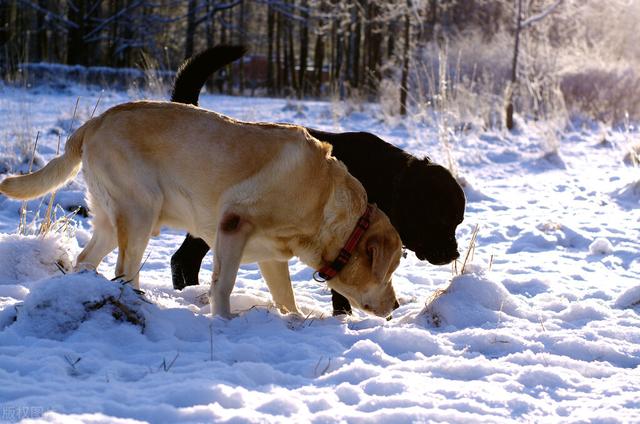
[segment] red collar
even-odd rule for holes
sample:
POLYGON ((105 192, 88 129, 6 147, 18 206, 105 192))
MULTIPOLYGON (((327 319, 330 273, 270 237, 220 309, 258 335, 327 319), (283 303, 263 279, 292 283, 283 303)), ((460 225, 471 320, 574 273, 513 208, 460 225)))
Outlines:
POLYGON ((371 204, 368 204, 365 212, 359 219, 356 226, 352 232, 343 248, 340 251, 336 259, 331 264, 323 266, 320 270, 316 271, 313 275, 314 280, 320 282, 324 282, 329 280, 336 276, 339 271, 342 270, 349 260, 359 241, 370 225, 370 220, 375 206, 371 204))

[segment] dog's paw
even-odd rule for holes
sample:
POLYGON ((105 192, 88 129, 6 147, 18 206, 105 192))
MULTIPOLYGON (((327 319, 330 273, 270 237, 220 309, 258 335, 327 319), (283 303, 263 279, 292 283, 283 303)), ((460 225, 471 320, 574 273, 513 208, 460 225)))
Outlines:
POLYGON ((196 296, 195 295, 194 301, 198 306, 202 307, 208 305, 210 302, 209 295, 208 291, 206 291, 202 293, 196 296))
POLYGON ((211 318, 224 321, 229 321, 234 319, 240 316, 240 314, 236 313, 220 313, 216 314, 213 314, 211 318))

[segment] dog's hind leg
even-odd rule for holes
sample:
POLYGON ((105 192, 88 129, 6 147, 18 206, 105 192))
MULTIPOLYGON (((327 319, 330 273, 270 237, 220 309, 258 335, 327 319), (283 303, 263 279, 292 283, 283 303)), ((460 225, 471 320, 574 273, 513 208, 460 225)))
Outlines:
POLYGON ((207 243, 203 240, 187 234, 186 238, 180 247, 171 258, 171 269, 173 285, 174 289, 181 290, 188 286, 200 284, 198 276, 202 261, 205 256, 210 249, 207 243))
POLYGON ((142 259, 147 245, 152 233, 156 226, 156 217, 152 212, 154 208, 145 208, 129 205, 126 210, 117 215, 116 219, 118 251, 118 257, 116 267, 116 277, 125 281, 132 283, 134 288, 139 289, 139 275, 142 259))
POLYGON ((273 261, 263 261, 258 264, 262 275, 268 287, 274 302, 279 309, 283 312, 300 313, 296 304, 291 281, 287 262, 273 261))
POLYGON ((223 213, 217 232, 214 253, 214 262, 212 280, 209 296, 213 315, 219 315, 226 318, 231 318, 230 305, 230 295, 234 286, 244 249, 253 229, 253 225, 236 213, 223 213))
POLYGON ((92 238, 79 255, 78 255, 74 269, 75 271, 88 270, 95 270, 106 255, 114 249, 117 245, 116 231, 109 220, 105 212, 99 207, 95 205, 92 208, 94 215, 92 221, 93 231, 92 238))

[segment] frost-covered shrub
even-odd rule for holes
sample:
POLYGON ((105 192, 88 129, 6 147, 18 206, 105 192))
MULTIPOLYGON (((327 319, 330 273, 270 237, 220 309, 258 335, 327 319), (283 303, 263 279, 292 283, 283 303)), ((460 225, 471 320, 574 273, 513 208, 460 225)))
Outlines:
POLYGON ((560 86, 567 107, 573 112, 584 113, 600 121, 618 123, 623 121, 627 113, 632 120, 640 119, 640 74, 635 68, 629 67, 608 69, 594 66, 566 73, 562 77, 560 86))
POLYGON ((112 328, 114 322, 128 323, 139 327, 142 332, 145 326, 145 316, 143 311, 144 301, 128 284, 110 281, 92 272, 87 271, 79 273, 56 277, 39 282, 19 307, 14 328, 18 332, 44 338, 63 339, 87 321, 91 321, 94 326, 112 328))

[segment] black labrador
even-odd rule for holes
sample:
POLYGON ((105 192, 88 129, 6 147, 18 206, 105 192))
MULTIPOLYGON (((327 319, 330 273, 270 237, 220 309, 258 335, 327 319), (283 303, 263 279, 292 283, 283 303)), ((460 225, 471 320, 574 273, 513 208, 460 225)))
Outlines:
MULTIPOLYGON (((365 132, 332 133, 307 128, 312 136, 333 146, 333 154, 346 165, 350 173, 362 183, 368 195, 369 202, 373 202, 388 215, 392 223, 398 231, 405 247, 413 251, 419 259, 426 260, 435 265, 444 265, 459 257, 455 235, 456 228, 464 219, 465 197, 462 189, 449 171, 427 158, 419 159, 388 143, 373 134, 365 132)), ((244 55, 245 49, 239 46, 224 46, 220 45, 206 50, 188 59, 178 70, 171 98, 175 102, 197 105, 200 92, 208 77, 214 72, 244 55)), ((188 235, 171 260, 172 275, 174 288, 180 290, 187 286, 199 284, 198 275, 202 260, 210 247, 202 240, 188 235)), ((347 299, 332 290, 333 315, 351 313, 351 307, 347 299)))

